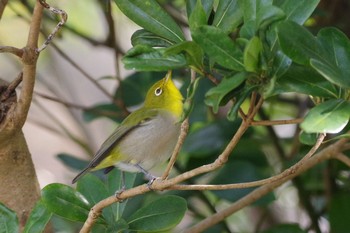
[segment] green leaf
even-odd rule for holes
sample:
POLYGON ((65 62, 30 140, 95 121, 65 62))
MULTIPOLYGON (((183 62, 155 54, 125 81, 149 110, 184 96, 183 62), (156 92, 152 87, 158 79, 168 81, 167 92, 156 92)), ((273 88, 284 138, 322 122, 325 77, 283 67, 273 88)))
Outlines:
POLYGON ((230 139, 233 133, 229 129, 235 128, 235 125, 231 122, 230 122, 225 119, 218 121, 214 121, 214 122, 203 126, 197 129, 190 132, 185 141, 183 147, 182 152, 188 154, 195 159, 203 158, 211 155, 220 152, 230 139), (207 137, 206 135, 211 135, 211 137, 207 137))
POLYGON ((172 45, 172 43, 160 36, 146 30, 142 29, 140 29, 133 33, 131 40, 132 45, 135 46, 140 44, 147 45, 151 47, 168 47, 172 45))
POLYGON ((178 54, 182 52, 184 52, 186 57, 187 63, 191 68, 195 69, 198 73, 202 73, 203 65, 203 60, 204 54, 202 48, 196 43, 192 41, 185 41, 177 44, 166 49, 165 51, 165 55, 173 55, 178 54))
POLYGON ((229 94, 229 93, 240 85, 246 80, 247 76, 247 74, 242 72, 225 78, 220 82, 218 86, 214 87, 207 92, 205 100, 205 103, 209 106, 213 107, 214 114, 215 113, 217 113, 220 105, 225 96, 229 94))
POLYGON ((90 122, 94 120, 102 117, 106 117, 112 120, 117 122, 121 122, 124 116, 120 108, 114 104, 108 103, 102 103, 104 104, 99 104, 89 108, 83 110, 83 118, 86 122, 90 122))
POLYGON ((192 11, 190 16, 189 19, 189 25, 191 30, 192 30, 202 25, 206 25, 207 23, 207 19, 206 14, 203 8, 201 0, 197 0, 195 7, 192 11))
POLYGON ((227 68, 238 71, 242 71, 244 66, 242 60, 243 53, 235 42, 231 40, 229 36, 222 30, 218 28, 211 26, 201 26, 192 31, 192 36, 195 42, 196 42, 203 48, 204 52, 208 54, 210 59, 227 68))
POLYGON ((41 200, 37 202, 35 206, 31 212, 29 217, 24 228, 23 233, 38 233, 43 232, 47 224, 51 218, 53 213, 49 211, 44 204, 42 200, 41 200))
POLYGON ((241 90, 240 90, 237 96, 233 105, 227 114, 227 119, 231 121, 233 121, 237 119, 238 110, 244 101, 257 87, 255 86, 246 86, 241 90))
POLYGON ((12 233, 19 232, 19 225, 17 215, 14 211, 10 209, 0 202, 0 232, 3 233, 12 233))
POLYGON ((341 87, 350 88, 350 48, 350 41, 344 33, 335 28, 327 28, 320 30, 317 36, 318 41, 320 45, 324 55, 321 57, 311 57, 311 66, 327 79, 329 81, 341 87))
POLYGON ((299 141, 303 144, 313 146, 317 142, 318 134, 314 133, 307 133, 303 131, 301 131, 301 133, 299 135, 299 141))
POLYGON ((221 29, 227 34, 233 32, 242 21, 243 16, 238 4, 237 0, 220 0, 214 17, 213 24, 215 26, 221 29))
MULTIPOLYGON (((201 0, 201 5, 202 5, 206 15, 206 21, 208 20, 210 15, 212 11, 214 0, 201 0)), ((188 18, 189 18, 193 11, 196 5, 198 0, 187 0, 186 3, 186 9, 188 18)))
POLYGON ((304 65, 309 65, 310 58, 318 58, 322 59, 322 52, 318 51, 320 47, 318 42, 314 36, 305 28, 292 21, 285 21, 278 24, 277 29, 279 42, 283 52, 295 62, 304 65))
POLYGON ((122 60, 124 64, 126 69, 133 69, 141 71, 165 71, 173 69, 182 68, 187 65, 185 57, 181 54, 173 55, 167 55, 169 56, 164 55, 165 49, 155 49, 142 45, 137 45, 128 51, 122 60))
POLYGON ((265 28, 274 22, 281 19, 285 17, 284 11, 275 6, 271 5, 266 5, 258 9, 258 10, 256 18, 256 29, 261 28, 265 28))
POLYGON ((117 5, 122 12, 133 21, 140 26, 148 31, 167 39, 172 43, 173 42, 177 43, 182 41, 185 39, 183 34, 180 28, 176 23, 162 8, 155 0, 114 0, 117 5))
POLYGON ((332 231, 332 233, 342 233, 347 232, 350 228, 350 203, 348 193, 337 193, 339 194, 333 196, 330 203, 329 218, 330 223, 332 231))
POLYGON ((243 59, 244 61, 245 70, 249 72, 257 72, 259 68, 259 58, 263 48, 260 39, 256 36, 254 36, 249 42, 245 48, 244 53, 243 59))
MULTIPOLYGON (((83 195, 76 191, 72 187, 62 184, 54 183, 46 186, 42 189, 42 200, 48 210, 49 211, 64 218, 74 221, 85 222, 88 216, 91 207, 92 207, 90 203, 85 199, 83 195)), ((100 218, 97 222, 101 222, 100 218)))
POLYGON ((75 156, 65 153, 59 153, 57 156, 58 159, 62 161, 62 163, 70 168, 72 168, 79 171, 83 169, 87 166, 89 162, 85 160, 79 159, 75 156))
POLYGON ((295 224, 280 224, 262 232, 263 233, 282 233, 280 232, 287 233, 307 233, 307 231, 303 230, 299 225, 295 224))
MULTIPOLYGON (((123 188, 123 183, 122 178, 123 180, 122 174, 120 174, 123 172, 117 169, 113 169, 112 171, 108 173, 107 183, 107 187, 108 193, 109 196, 114 195, 123 188)), ((125 207, 128 202, 128 199, 122 202, 111 205, 113 212, 116 217, 116 219, 120 219, 124 212, 125 207)), ((131 188, 134 186, 137 174, 138 173, 128 173, 124 172, 124 177, 125 187, 126 189, 131 188)))
POLYGON ((180 122, 181 122, 187 118, 190 114, 192 111, 194 107, 194 97, 199 85, 199 82, 201 78, 198 78, 196 79, 188 85, 187 91, 187 95, 184 102, 183 107, 183 113, 181 117, 180 122))
MULTIPOLYGON (((110 196, 108 190, 102 181, 94 175, 92 174, 87 174, 78 181, 76 190, 82 194, 92 206, 96 204, 100 201, 110 196)), ((112 207, 108 206, 108 207, 104 208, 102 212, 102 215, 108 222, 111 226, 113 224, 115 219, 112 207)))
POLYGON ((337 98, 338 97, 337 93, 337 89, 331 83, 326 80, 319 74, 311 68, 303 66, 296 65, 292 65, 286 73, 281 77, 277 81, 275 89, 275 93, 279 93, 292 92, 301 93, 317 97, 337 98))
POLYGON ((245 23, 249 21, 255 21, 257 17, 257 12, 262 8, 265 6, 272 6, 272 0, 238 0, 239 5, 243 12, 244 21, 245 23))
POLYGON ((310 110, 301 124, 301 128, 308 133, 337 133, 341 131, 345 127, 349 120, 350 114, 350 103, 344 100, 338 99, 337 100, 333 99, 320 104, 310 110))
POLYGON ((274 0, 274 5, 275 5, 280 8, 285 12, 286 16, 286 20, 290 20, 295 22, 301 25, 310 17, 312 13, 315 9, 320 1, 321 0, 297 0, 299 1, 291 0, 274 0))
POLYGON ((130 227, 130 230, 140 232, 146 232, 163 231, 168 230, 176 226, 180 222, 184 215, 187 209, 187 205, 185 199, 177 196, 170 196, 163 196, 156 200, 143 207, 137 211, 128 219, 128 223, 130 227))

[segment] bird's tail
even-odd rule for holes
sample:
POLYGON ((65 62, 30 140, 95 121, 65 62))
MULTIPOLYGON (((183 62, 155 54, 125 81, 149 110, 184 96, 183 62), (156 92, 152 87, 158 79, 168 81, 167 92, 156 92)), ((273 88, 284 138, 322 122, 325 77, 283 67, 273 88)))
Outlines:
POLYGON ((79 179, 83 176, 90 170, 92 169, 88 166, 89 167, 87 167, 83 170, 72 180, 72 184, 76 183, 79 179))

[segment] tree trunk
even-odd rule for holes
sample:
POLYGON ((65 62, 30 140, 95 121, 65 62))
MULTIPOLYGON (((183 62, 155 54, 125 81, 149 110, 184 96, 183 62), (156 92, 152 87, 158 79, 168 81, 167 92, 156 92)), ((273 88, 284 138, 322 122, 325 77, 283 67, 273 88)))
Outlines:
POLYGON ((8 207, 16 212, 20 223, 20 228, 22 230, 32 209, 37 201, 40 197, 40 189, 30 154, 22 131, 20 131, 9 138, 0 137, 0 201, 8 207))

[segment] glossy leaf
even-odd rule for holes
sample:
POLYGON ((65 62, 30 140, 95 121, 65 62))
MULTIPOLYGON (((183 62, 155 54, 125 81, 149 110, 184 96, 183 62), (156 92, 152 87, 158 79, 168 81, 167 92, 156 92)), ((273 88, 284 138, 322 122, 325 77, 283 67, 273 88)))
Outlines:
MULTIPOLYGON (((107 184, 106 183, 107 187, 108 194, 109 196, 114 195, 118 192, 123 189, 123 182, 126 182, 125 183, 125 187, 126 189, 131 188, 134 186, 137 174, 138 173, 130 173, 124 172, 124 181, 123 180, 122 172, 116 168, 110 172, 108 173, 107 184)), ((113 210, 113 214, 114 214, 116 219, 120 219, 124 212, 126 204, 128 203, 129 199, 127 199, 122 202, 116 203, 112 205, 111 206, 113 210)))
POLYGON ((197 0, 195 7, 192 11, 190 16, 189 19, 189 25, 191 30, 192 30, 202 25, 206 25, 207 21, 207 17, 203 7, 202 4, 201 0, 197 0))
POLYGON ((350 88, 350 48, 350 41, 344 33, 335 28, 325 28, 320 31, 317 36, 318 41, 324 52, 324 54, 321 58, 319 57, 311 57, 311 66, 315 69, 329 81, 341 87, 345 87, 350 88))
POLYGON ((0 232, 3 233, 12 233, 19 232, 19 226, 17 214, 12 210, 10 209, 0 202, 0 232))
POLYGON ((132 231, 142 232, 157 231, 163 231, 168 230, 176 226, 180 222, 184 215, 187 209, 187 205, 185 199, 177 196, 172 196, 163 196, 143 207, 137 211, 128 219, 128 223, 132 231))
MULTIPOLYGON (((110 196, 110 194, 107 188, 101 180, 94 175, 90 174, 87 174, 78 181, 76 190, 82 194, 84 195, 84 196, 91 205, 95 205, 96 204, 100 201, 110 196)), ((114 223, 115 218, 114 215, 113 210, 111 206, 107 206, 109 207, 104 208, 102 212, 103 217, 111 224, 114 223)))
POLYGON ((48 210, 53 213, 69 220, 74 221, 85 222, 85 221, 92 206, 83 195, 76 191, 71 187, 66 185, 55 183, 53 183, 46 186, 42 189, 42 200, 48 210))
POLYGON ((345 127, 349 120, 350 114, 350 103, 346 101, 340 99, 336 100, 333 99, 320 104, 310 110, 301 124, 301 128, 308 133, 337 133, 341 131, 345 127))
POLYGON ((214 87, 207 92, 205 100, 205 103, 209 106, 213 107, 214 114, 215 113, 217 113, 220 105, 225 96, 240 85, 245 81, 247 77, 247 73, 238 73, 238 74, 228 77, 224 78, 219 84, 218 86, 214 87))
POLYGON ((180 28, 176 23, 162 8, 155 0, 114 0, 117 5, 122 12, 129 18, 137 24, 148 31, 165 38, 174 43, 180 42, 184 40, 184 36, 180 28))
POLYGON ((239 5, 243 12, 244 20, 244 22, 253 21, 255 21, 257 17, 257 14, 258 10, 266 6, 271 6, 272 4, 272 0, 238 0, 239 5))
POLYGON ((227 114, 227 119, 231 121, 233 121, 237 119, 237 117, 238 111, 240 107, 246 99, 257 87, 255 86, 245 86, 237 95, 234 103, 230 109, 227 114))
POLYGON ((170 54, 170 55, 174 54, 178 54, 182 52, 184 53, 187 61, 187 63, 190 67, 194 69, 199 73, 201 73, 203 68, 203 60, 204 54, 202 49, 199 45, 192 41, 186 41, 177 44, 166 49, 165 54, 165 55, 170 54))
POLYGON ((38 233, 43 232, 47 224, 51 218, 53 213, 49 211, 46 207, 41 200, 37 202, 35 206, 31 212, 29 217, 26 223, 23 233, 38 233))
POLYGON ((259 38, 255 36, 249 42, 245 48, 244 52, 244 56, 243 58, 244 62, 245 70, 249 72, 257 72, 259 67, 259 62, 260 54, 262 51, 262 44, 259 38))
POLYGON ((276 86, 274 91, 277 93, 293 92, 306 94, 311 96, 318 97, 337 98, 337 89, 331 83, 326 80, 319 74, 311 68, 303 66, 293 65, 284 75, 277 80, 276 86))
POLYGON ((135 46, 139 44, 147 45, 151 47, 168 47, 172 45, 172 43, 166 39, 160 36, 146 30, 142 29, 140 29, 133 33, 131 40, 132 45, 135 46))
POLYGON ((227 68, 238 71, 242 71, 244 65, 242 60, 243 53, 235 42, 231 40, 229 36, 225 32, 218 28, 211 26, 200 26, 192 32, 192 36, 195 42, 196 42, 203 48, 204 52, 208 54, 210 59, 227 68))
POLYGON ((235 128, 235 125, 225 119, 218 121, 202 126, 202 127, 190 132, 185 141, 183 147, 182 152, 188 154, 193 158, 197 159, 206 157, 219 152, 225 145, 229 141, 232 136, 233 132, 227 129, 235 128), (209 137, 206 135, 212 135, 209 137))
POLYGON ((311 146, 315 145, 316 141, 317 143, 318 134, 314 133, 307 133, 303 131, 299 134, 299 141, 303 144, 311 146))
POLYGON ((261 28, 265 28, 274 22, 281 19, 285 17, 285 15, 283 11, 279 8, 275 6, 271 5, 266 5, 261 7, 260 7, 257 12, 256 21, 256 29, 261 28))
POLYGON ((286 16, 286 20, 290 20, 295 22, 301 25, 310 17, 312 13, 315 9, 320 1, 321 0, 297 0, 299 1, 291 0, 274 0, 274 5, 278 6, 280 8, 285 12, 286 16))
MULTIPOLYGON (((214 0, 201 0, 201 4, 203 7, 204 11, 206 15, 206 19, 207 21, 212 11, 214 0)), ((198 0, 187 0, 186 2, 186 6, 187 16, 190 17, 196 5, 198 0)))
POLYGON ((124 56, 122 60, 124 64, 126 69, 133 69, 141 71, 165 71, 173 69, 182 68, 187 65, 185 57, 181 54, 173 55, 167 55, 169 56, 164 55, 165 49, 155 49, 145 46, 137 45, 137 46, 128 51, 126 55, 124 56))
POLYGON ((221 29, 227 34, 233 32, 240 23, 242 22, 243 16, 242 12, 239 7, 238 2, 237 0, 220 0, 214 17, 213 24, 215 26, 221 29))
POLYGON ((310 58, 317 58, 322 59, 323 54, 319 51, 320 47, 318 42, 314 36, 305 28, 292 21, 283 21, 277 26, 279 43, 284 53, 289 57, 295 62, 304 65, 309 65, 310 58))

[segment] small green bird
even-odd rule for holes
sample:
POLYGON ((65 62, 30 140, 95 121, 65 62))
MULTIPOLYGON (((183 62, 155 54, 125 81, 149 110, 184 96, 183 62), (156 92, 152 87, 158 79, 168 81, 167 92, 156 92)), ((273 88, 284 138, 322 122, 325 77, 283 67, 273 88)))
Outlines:
POLYGON ((148 90, 143 107, 133 112, 126 118, 123 121, 102 145, 86 168, 79 173, 71 182, 74 183, 85 174, 89 171, 93 171, 105 168, 107 172, 116 165, 121 171, 135 172, 142 172, 147 175, 149 179, 154 178, 147 172, 158 164, 166 161, 170 156, 176 144, 180 131, 180 121, 183 110, 183 97, 171 79, 171 70, 163 79, 157 82, 148 90))

